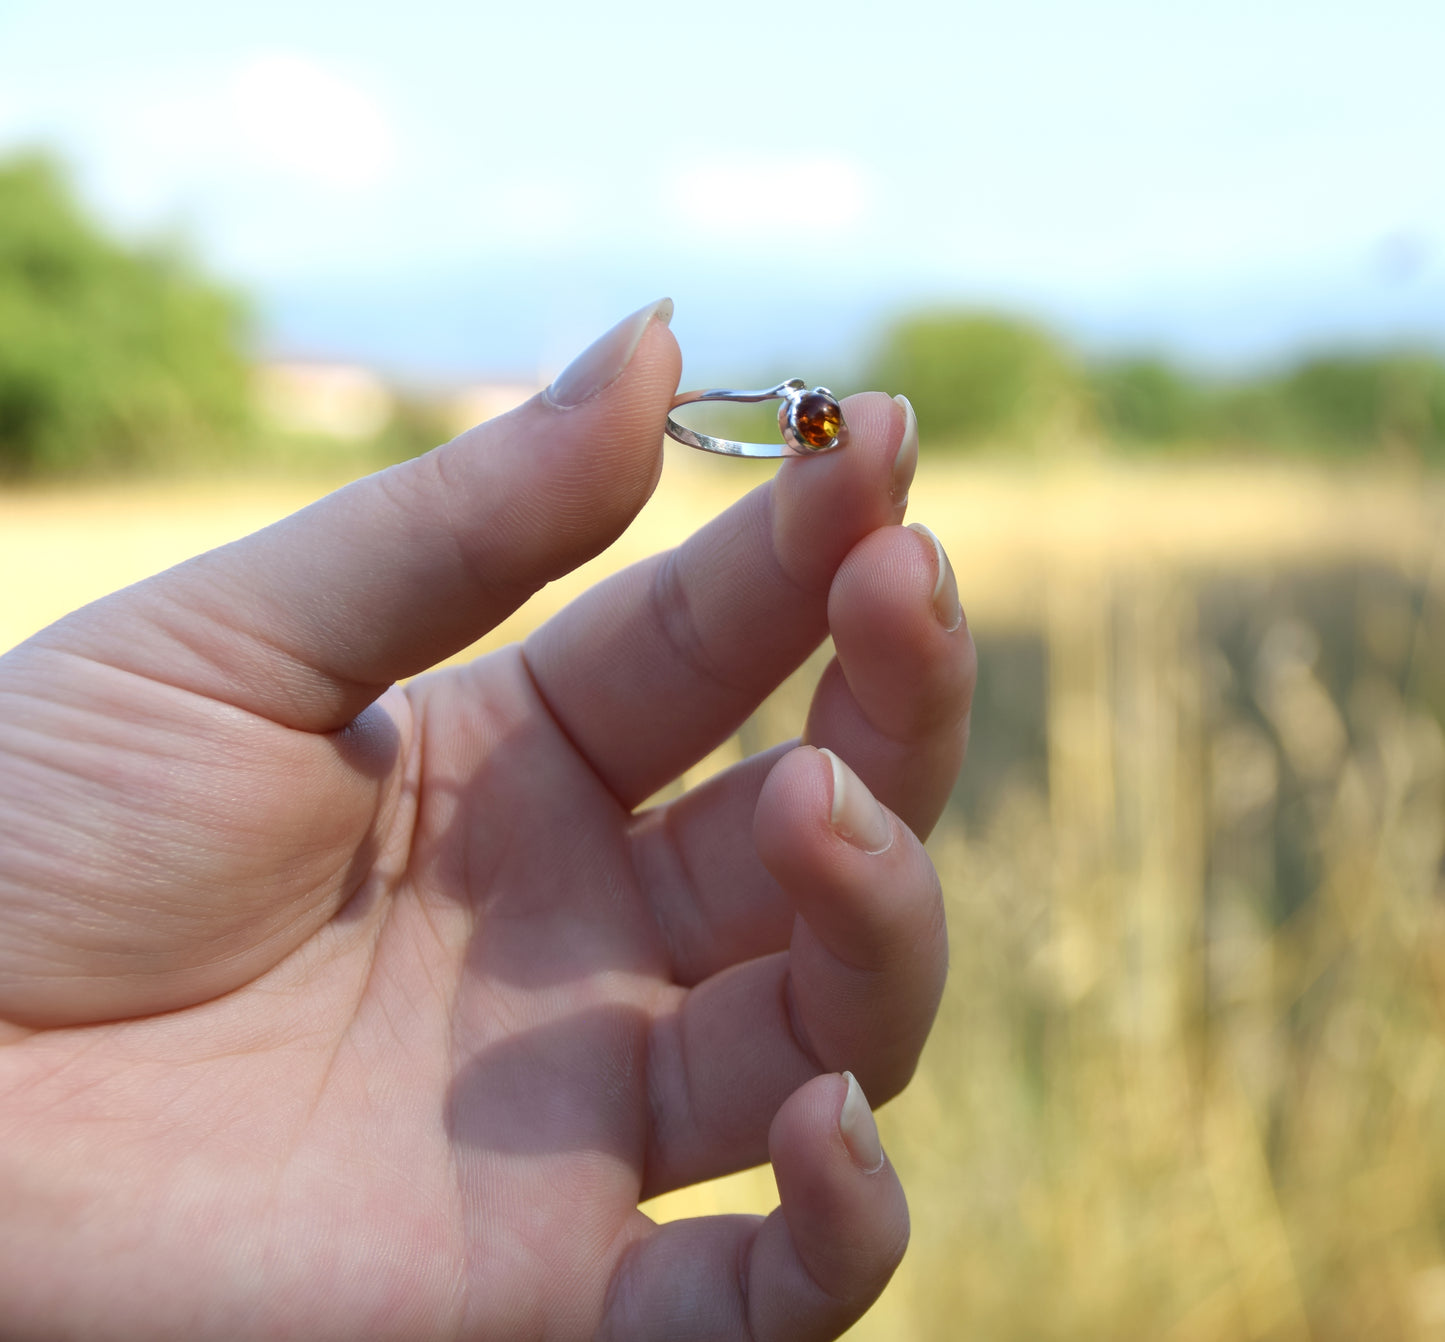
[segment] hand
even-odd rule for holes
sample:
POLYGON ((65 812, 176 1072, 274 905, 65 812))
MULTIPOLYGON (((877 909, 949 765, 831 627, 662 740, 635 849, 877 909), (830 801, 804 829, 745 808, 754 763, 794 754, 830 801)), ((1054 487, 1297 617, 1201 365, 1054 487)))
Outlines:
POLYGON ((946 953, 938 882, 919 841, 938 817, 963 754, 974 658, 946 560, 927 536, 897 525, 912 468, 905 407, 875 393, 849 399, 850 447, 782 470, 679 548, 601 583, 522 645, 395 687, 473 639, 623 531, 659 478, 663 422, 681 366, 663 306, 615 327, 541 396, 420 459, 360 481, 279 524, 78 611, 0 659, 0 1134, 0 1317, 6 1338, 833 1338, 868 1307, 907 1243, 907 1206, 848 1068, 878 1102, 909 1079, 942 991, 946 953), (804 745, 770 750, 651 812, 639 804, 720 742, 830 630, 838 653, 814 696, 804 745), (654 1225, 638 1200, 772 1158, 781 1212, 654 1225))

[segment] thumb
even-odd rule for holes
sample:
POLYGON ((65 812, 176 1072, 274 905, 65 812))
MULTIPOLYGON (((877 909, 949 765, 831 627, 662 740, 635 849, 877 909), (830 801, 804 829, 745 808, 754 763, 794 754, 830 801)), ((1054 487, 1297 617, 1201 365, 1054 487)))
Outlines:
POLYGON ((680 352, 668 329, 673 303, 665 298, 629 316, 587 348, 548 388, 525 404, 412 461, 360 480, 274 525, 96 603, 37 636, 39 640, 308 731, 331 731, 347 723, 394 680, 416 673, 467 645, 517 608, 540 587, 601 551, 625 529, 650 495, 660 472, 664 420, 680 374, 680 352))

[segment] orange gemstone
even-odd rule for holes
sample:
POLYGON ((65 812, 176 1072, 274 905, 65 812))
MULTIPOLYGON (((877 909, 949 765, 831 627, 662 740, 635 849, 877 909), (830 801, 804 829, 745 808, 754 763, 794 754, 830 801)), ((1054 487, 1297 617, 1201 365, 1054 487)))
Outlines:
POLYGON ((843 422, 841 408, 836 400, 817 391, 805 393, 798 398, 792 420, 798 440, 815 449, 829 446, 837 438, 843 422))

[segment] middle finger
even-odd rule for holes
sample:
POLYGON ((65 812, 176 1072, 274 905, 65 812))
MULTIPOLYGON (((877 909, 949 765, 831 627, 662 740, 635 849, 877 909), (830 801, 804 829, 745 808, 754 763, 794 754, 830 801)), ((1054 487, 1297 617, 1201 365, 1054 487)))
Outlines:
MULTIPOLYGON (((927 836, 949 796, 963 753, 976 666, 973 645, 957 601, 951 567, 931 537, 892 526, 865 537, 840 566, 828 601, 836 658, 825 671, 809 713, 807 739, 846 758, 876 797, 920 836, 927 836)), ((760 789, 786 746, 744 761, 673 802, 642 815, 633 832, 634 865, 668 948, 674 981, 692 985, 731 964, 784 949, 792 930, 793 906, 763 864, 751 837, 760 789)))

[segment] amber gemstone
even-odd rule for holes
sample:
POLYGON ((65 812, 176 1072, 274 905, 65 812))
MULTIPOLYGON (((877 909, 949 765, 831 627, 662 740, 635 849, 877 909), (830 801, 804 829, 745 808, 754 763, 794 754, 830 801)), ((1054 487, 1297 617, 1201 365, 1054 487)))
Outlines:
POLYGON ((798 398, 792 417, 794 431, 800 441, 815 449, 827 447, 836 440, 843 423, 841 408, 833 398, 815 390, 805 393, 798 398))

